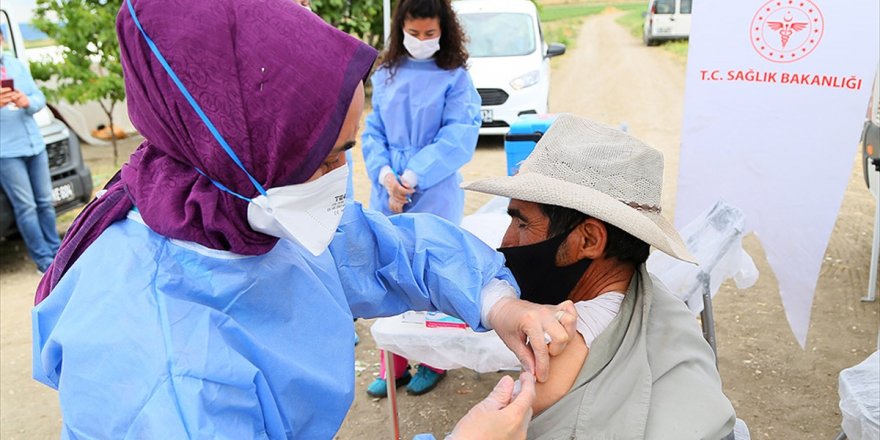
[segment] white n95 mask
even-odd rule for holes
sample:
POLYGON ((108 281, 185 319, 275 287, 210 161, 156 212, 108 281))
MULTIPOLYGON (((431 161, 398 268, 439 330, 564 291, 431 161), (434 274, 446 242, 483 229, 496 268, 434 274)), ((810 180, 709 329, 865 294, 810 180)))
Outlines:
POLYGON ((440 37, 422 41, 406 32, 403 32, 404 38, 403 44, 412 58, 419 60, 426 60, 432 57, 440 48, 440 37))
POLYGON ((349 169, 345 165, 315 180, 306 183, 267 189, 265 194, 252 199, 248 207, 248 221, 253 230, 272 236, 289 239, 301 245, 313 255, 318 256, 327 249, 334 236, 343 214, 349 169))

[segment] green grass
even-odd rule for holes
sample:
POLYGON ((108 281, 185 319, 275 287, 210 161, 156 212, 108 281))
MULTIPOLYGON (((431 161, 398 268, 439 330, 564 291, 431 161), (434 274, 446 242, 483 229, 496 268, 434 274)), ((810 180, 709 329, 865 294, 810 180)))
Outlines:
POLYGON ((543 22, 551 22, 566 19, 580 18, 599 13, 609 7, 613 7, 625 11, 636 9, 644 10, 645 6, 642 2, 636 3, 627 3, 605 2, 586 1, 581 3, 553 5, 546 5, 541 7, 540 12, 540 17, 543 22))
MULTIPOLYGON (((642 15, 646 10, 646 6, 642 4, 637 5, 627 5, 632 7, 626 9, 626 13, 616 20, 618 24, 629 30, 632 35, 638 39, 642 39, 643 33, 644 18, 642 15)), ((674 40, 660 43, 659 47, 673 54, 682 61, 686 61, 688 52, 688 40, 674 40)), ((617 8, 624 10, 624 8, 617 8)))
POLYGON ((572 18, 568 19, 564 19, 542 24, 545 41, 548 43, 561 43, 567 46, 569 50, 573 48, 577 39, 578 33, 581 27, 581 20, 577 18, 572 18))
POLYGON ((645 2, 640 2, 636 3, 628 3, 616 4, 610 5, 615 8, 625 12, 635 11, 645 11, 646 7, 645 2))
POLYGON ((645 9, 641 3, 610 3, 593 1, 575 4, 547 5, 542 7, 540 13, 545 40, 549 43, 563 43, 570 49, 574 48, 583 18, 600 13, 610 6, 624 11, 628 11, 638 8, 645 9))
POLYGON ((40 48, 45 47, 56 45, 56 42, 52 39, 42 39, 44 40, 39 40, 25 41, 24 45, 26 49, 40 48))
POLYGON ((644 21, 642 13, 646 12, 647 8, 645 4, 640 4, 635 7, 625 11, 627 12, 616 20, 618 24, 619 24, 629 31, 634 36, 641 39, 644 21))
POLYGON ((564 19, 569 19, 583 17, 599 13, 605 9, 606 5, 582 4, 574 4, 572 5, 544 6, 540 13, 541 21, 545 23, 552 22, 564 19))
POLYGON ((687 40, 676 40, 662 43, 661 47, 665 50, 671 52, 683 60, 687 59, 689 44, 687 40))

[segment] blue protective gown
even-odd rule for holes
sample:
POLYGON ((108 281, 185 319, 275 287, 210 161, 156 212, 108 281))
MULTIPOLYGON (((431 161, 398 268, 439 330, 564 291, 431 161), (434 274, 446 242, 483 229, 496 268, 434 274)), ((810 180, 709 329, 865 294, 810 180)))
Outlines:
POLYGON ((354 389, 353 317, 389 316, 408 310, 438 310, 460 317, 480 331, 480 288, 493 277, 513 281, 500 256, 474 237, 436 216, 402 215, 390 218, 376 212, 364 212, 358 204, 349 203, 330 250, 315 258, 294 242, 282 239, 271 252, 260 256, 241 256, 167 238, 152 232, 135 213, 111 226, 80 257, 50 295, 33 310, 34 378, 58 389, 63 417, 62 438, 141 439, 267 439, 330 439, 337 432, 352 401, 354 389))
POLYGON ((387 165, 400 176, 408 169, 418 177, 416 191, 412 196, 412 202, 404 206, 405 212, 426 212, 436 214, 456 224, 462 220, 465 196, 459 186, 461 178, 458 170, 471 160, 475 150, 481 123, 480 109, 481 100, 466 69, 443 70, 432 60, 421 61, 404 59, 389 82, 389 70, 379 68, 371 77, 373 89, 372 101, 373 111, 367 118, 362 140, 365 163, 372 182, 370 208, 391 215, 388 205, 388 192, 378 180, 381 169, 387 165))

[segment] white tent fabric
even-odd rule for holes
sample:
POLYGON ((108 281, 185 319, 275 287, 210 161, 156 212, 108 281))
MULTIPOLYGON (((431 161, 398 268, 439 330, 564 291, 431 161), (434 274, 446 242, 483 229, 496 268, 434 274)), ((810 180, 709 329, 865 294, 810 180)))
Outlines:
POLYGON ((842 414, 842 427, 848 439, 857 440, 880 439, 880 352, 875 352, 864 361, 853 367, 842 370, 839 376, 840 409, 842 414))
POLYGON ((701 279, 701 272, 708 274, 710 293, 713 298, 725 280, 732 278, 740 290, 753 286, 758 277, 758 271, 752 259, 742 247, 742 241, 745 219, 741 210, 719 201, 714 207, 699 216, 683 228, 680 232, 688 248, 699 262, 699 266, 685 263, 660 252, 653 252, 647 263, 648 271, 660 279, 672 293, 685 301, 695 316, 703 310, 703 283, 701 279))

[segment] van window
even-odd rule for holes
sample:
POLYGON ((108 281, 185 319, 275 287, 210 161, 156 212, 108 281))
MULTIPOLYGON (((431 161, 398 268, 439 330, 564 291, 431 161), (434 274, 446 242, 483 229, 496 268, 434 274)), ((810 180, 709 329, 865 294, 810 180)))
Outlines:
POLYGON ((511 13, 473 13, 469 14, 459 14, 459 19, 469 39, 467 49, 471 57, 499 57, 528 55, 536 51, 536 38, 534 26, 534 17, 527 14, 511 13))
POLYGON ((692 0, 680 0, 680 11, 678 11, 682 14, 691 14, 692 6, 692 0))
POLYGON ((653 13, 658 14, 674 14, 675 10, 675 0, 656 0, 654 4, 653 13))

